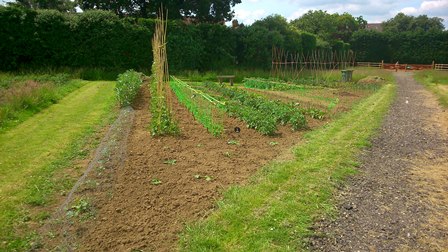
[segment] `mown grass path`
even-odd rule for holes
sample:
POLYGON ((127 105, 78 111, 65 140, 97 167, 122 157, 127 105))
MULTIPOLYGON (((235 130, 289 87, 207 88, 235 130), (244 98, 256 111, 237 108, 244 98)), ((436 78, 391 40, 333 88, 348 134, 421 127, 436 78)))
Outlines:
POLYGON ((114 100, 113 92, 114 82, 90 82, 67 96, 58 103, 46 109, 12 129, 0 135, 0 242, 7 243, 12 231, 12 226, 19 215, 20 206, 27 202, 34 193, 33 190, 39 191, 39 185, 32 182, 37 178, 46 176, 54 170, 47 168, 70 148, 73 143, 102 121, 110 111, 114 100), (30 184, 34 185, 31 189, 30 184))

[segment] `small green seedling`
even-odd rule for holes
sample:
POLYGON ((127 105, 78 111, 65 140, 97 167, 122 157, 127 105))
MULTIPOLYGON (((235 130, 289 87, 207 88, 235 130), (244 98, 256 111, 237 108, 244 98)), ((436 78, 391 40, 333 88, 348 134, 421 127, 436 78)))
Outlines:
POLYGON ((227 144, 232 145, 239 145, 239 142, 235 140, 229 140, 227 143, 227 144))
POLYGON ((193 176, 195 177, 193 178, 197 179, 201 179, 201 175, 197 174, 193 176))
POLYGON ((164 163, 164 164, 175 165, 177 161, 178 160, 172 159, 167 159, 169 160, 165 160, 164 163))
POLYGON ((72 217, 77 217, 81 215, 90 211, 91 206, 89 202, 84 199, 81 199, 74 205, 69 209, 67 211, 67 217, 71 218, 72 217))
POLYGON ((213 179, 213 178, 209 176, 205 176, 205 180, 208 181, 212 181, 213 179))
POLYGON ((271 146, 275 146, 279 144, 278 142, 272 141, 268 144, 271 146))
POLYGON ((225 152, 222 154, 226 157, 230 158, 231 157, 231 153, 227 151, 228 152, 225 152))
POLYGON ((155 178, 151 180, 151 184, 154 185, 158 185, 162 183, 159 179, 155 178))

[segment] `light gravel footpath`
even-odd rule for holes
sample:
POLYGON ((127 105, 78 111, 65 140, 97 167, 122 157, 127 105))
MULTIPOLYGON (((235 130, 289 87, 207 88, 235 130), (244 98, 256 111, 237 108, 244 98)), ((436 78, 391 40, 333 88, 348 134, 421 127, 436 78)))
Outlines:
POLYGON ((343 188, 338 195, 339 209, 339 217, 335 220, 320 220, 315 227, 316 235, 311 241, 311 249, 315 251, 394 251, 398 250, 415 251, 441 251, 448 248, 433 247, 422 241, 422 237, 431 237, 437 240, 448 238, 447 234, 431 228, 426 225, 434 207, 430 206, 425 196, 415 183, 414 162, 421 157, 427 158, 429 153, 429 160, 448 156, 448 138, 438 124, 430 123, 432 116, 442 113, 442 109, 433 102, 427 102, 434 97, 421 85, 414 81, 411 73, 399 72, 394 75, 397 80, 397 93, 396 98, 377 135, 372 141, 372 146, 363 152, 360 158, 361 164, 359 168, 360 173, 350 178, 347 187, 343 188))

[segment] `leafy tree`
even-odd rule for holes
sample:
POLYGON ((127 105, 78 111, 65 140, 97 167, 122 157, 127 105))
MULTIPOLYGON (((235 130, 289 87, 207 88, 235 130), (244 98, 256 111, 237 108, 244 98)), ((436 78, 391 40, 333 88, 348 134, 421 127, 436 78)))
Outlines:
POLYGON ((300 30, 312 33, 325 40, 328 41, 332 40, 333 34, 335 34, 337 30, 337 25, 332 15, 324 11, 320 10, 314 11, 310 10, 298 19, 291 21, 291 24, 300 30))
POLYGON ((184 0, 185 2, 184 9, 181 9, 181 12, 184 16, 194 18, 201 22, 207 22, 218 23, 224 21, 229 21, 233 19, 234 13, 232 9, 235 5, 241 3, 241 0, 184 0))
POLYGON ((384 33, 385 32, 395 33, 408 32, 419 32, 417 31, 426 32, 444 31, 443 19, 436 17, 430 18, 426 15, 421 15, 417 17, 405 15, 404 13, 398 13, 395 17, 388 20, 382 23, 384 33))
POLYGON ((345 13, 341 15, 337 14, 332 15, 335 20, 336 24, 337 25, 335 34, 333 34, 333 39, 336 39, 348 42, 350 39, 353 33, 359 29, 359 23, 351 14, 345 13))
MULTIPOLYGON (((297 28, 297 29, 315 34, 320 38, 333 46, 341 48, 341 43, 349 42, 354 31, 365 28, 367 21, 364 20, 362 16, 355 18, 350 13, 337 14, 339 13, 331 14, 321 10, 315 11, 311 11, 311 10, 301 17, 292 21, 291 24, 297 28)), ((326 43, 320 43, 323 45, 326 43)))
MULTIPOLYGON (((276 45, 288 51, 293 52, 303 52, 302 39, 302 35, 300 31, 295 27, 289 24, 286 19, 280 15, 271 15, 263 19, 257 21, 251 26, 261 27, 266 28, 270 32, 277 32, 281 35, 283 39, 281 44, 276 45)), ((311 46, 314 47, 314 45, 311 46)))
POLYGON ((230 21, 234 15, 232 8, 237 4, 241 3, 241 0, 156 0, 152 1, 148 0, 79 0, 80 6, 82 10, 95 9, 110 10, 121 16, 133 16, 145 18, 150 17, 155 17, 160 10, 162 5, 164 13, 168 12, 168 19, 176 19, 189 18, 195 22, 207 22, 216 23, 224 21, 230 21))

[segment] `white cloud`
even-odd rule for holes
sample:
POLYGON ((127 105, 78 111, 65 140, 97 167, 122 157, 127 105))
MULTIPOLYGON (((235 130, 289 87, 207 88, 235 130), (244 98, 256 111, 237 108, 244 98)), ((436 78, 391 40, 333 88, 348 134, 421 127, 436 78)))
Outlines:
POLYGON ((398 12, 402 12, 409 15, 422 15, 424 14, 430 16, 446 16, 448 13, 448 0, 430 0, 428 1, 423 1, 418 8, 412 7, 407 7, 403 8, 398 12))
POLYGON ((434 1, 423 1, 420 6, 420 10, 423 12, 428 11, 433 11, 433 10, 442 8, 443 9, 448 10, 448 0, 438 0, 434 1))
POLYGON ((399 12, 403 12, 409 15, 420 15, 425 14, 431 17, 437 16, 445 19, 444 25, 448 27, 448 0, 357 0, 244 0, 240 8, 238 4, 235 9, 236 11, 244 9, 237 18, 245 24, 250 24, 256 20, 272 14, 279 14, 286 17, 289 21, 298 18, 310 10, 325 10, 330 13, 342 13, 347 12, 355 16, 362 16, 369 22, 380 22, 385 21, 393 17, 399 12), (264 10, 262 15, 254 9, 264 10))
POLYGON ((252 11, 242 9, 239 9, 235 10, 235 16, 234 18, 238 20, 242 23, 247 24, 251 24, 256 20, 260 19, 265 16, 266 12, 264 9, 259 9, 252 11))
POLYGON ((402 9, 398 12, 401 12, 407 15, 414 15, 418 13, 420 11, 417 8, 413 7, 406 7, 402 9))
POLYGON ((342 13, 347 12, 355 16, 362 16, 365 18, 367 17, 371 22, 371 18, 377 20, 386 15, 389 16, 390 9, 397 9, 397 1, 388 0, 368 1, 355 0, 341 1, 334 1, 322 0, 308 1, 288 0, 293 5, 299 6, 289 17, 289 19, 294 19, 299 17, 310 10, 325 10, 329 13, 342 13))

